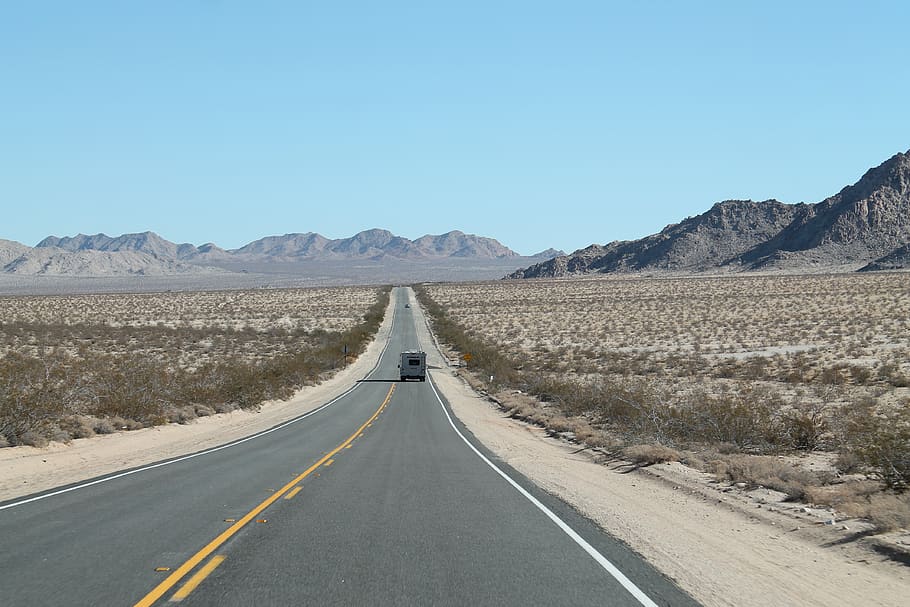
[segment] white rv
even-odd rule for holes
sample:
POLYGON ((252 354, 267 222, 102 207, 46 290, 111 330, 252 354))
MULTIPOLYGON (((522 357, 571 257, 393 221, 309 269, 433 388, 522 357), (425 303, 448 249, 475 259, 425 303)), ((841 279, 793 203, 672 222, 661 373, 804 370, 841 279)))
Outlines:
POLYGON ((422 351, 406 351, 401 353, 401 359, 399 367, 400 371, 400 381, 406 381, 410 379, 415 379, 422 382, 426 380, 426 353, 422 351))

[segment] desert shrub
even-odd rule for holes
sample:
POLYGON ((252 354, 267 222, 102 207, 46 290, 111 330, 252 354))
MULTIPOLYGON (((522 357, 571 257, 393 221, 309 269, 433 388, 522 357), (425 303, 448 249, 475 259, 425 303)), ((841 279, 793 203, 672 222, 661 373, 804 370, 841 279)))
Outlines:
POLYGON ((678 461, 682 458, 682 454, 677 450, 661 445, 635 445, 624 448, 622 451, 624 457, 634 463, 642 465, 650 465, 660 463, 678 461))
POLYGON ((779 407, 767 395, 747 387, 742 390, 711 394, 704 391, 695 392, 680 410, 675 431, 680 438, 710 444, 729 444, 735 446, 736 450, 761 453, 779 446, 779 433, 776 427, 775 413, 779 407))
POLYGON ((822 478, 817 474, 785 462, 775 457, 764 456, 734 455, 721 456, 719 454, 712 459, 706 459, 706 470, 732 482, 742 482, 754 487, 761 486, 783 492, 792 500, 803 499, 807 494, 808 488, 822 486, 827 479, 822 478))
POLYGON ((210 416, 215 414, 215 409, 207 405, 198 404, 194 406, 194 411, 197 417, 203 417, 210 416))
POLYGON ((874 481, 866 480, 852 480, 845 482, 823 486, 806 488, 806 500, 810 504, 829 506, 851 516, 865 516, 865 506, 871 496, 880 493, 880 484, 874 481))
POLYGON ((847 516, 866 519, 874 525, 876 531, 885 532, 900 529, 910 529, 910 493, 896 494, 889 492, 882 492, 878 483, 867 481, 853 481, 827 487, 813 488, 807 491, 807 497, 811 503, 831 506, 847 516))
POLYGON ((81 415, 73 415, 62 418, 58 423, 59 427, 69 435, 72 439, 90 437, 95 435, 94 424, 95 420, 87 416, 81 415))
POLYGON ((66 431, 62 429, 56 424, 50 427, 49 432, 46 437, 50 441, 55 442, 66 443, 70 443, 73 437, 66 431))
POLYGON ((50 431, 50 421, 63 413, 58 395, 64 376, 60 358, 55 355, 43 360, 14 353, 11 353, 0 359, 0 434, 4 435, 10 444, 36 444, 38 436, 50 431))
POLYGON ((879 414, 870 406, 858 407, 851 412, 845 426, 844 449, 870 470, 889 489, 902 492, 910 488, 910 401, 905 401, 891 411, 879 414))
POLYGON ((186 424, 197 418, 196 416, 194 407, 188 406, 183 406, 185 407, 172 408, 166 411, 164 415, 168 423, 186 424))
POLYGON ((100 417, 119 416, 145 422, 150 422, 161 417, 165 408, 176 400, 175 386, 169 374, 155 361, 145 356, 133 355, 115 358, 101 357, 96 361, 99 366, 94 370, 93 400, 95 404, 91 413, 100 417))
POLYGON ((910 386, 910 378, 901 372, 898 364, 894 362, 888 362, 881 365, 878 369, 878 373, 879 379, 889 384, 894 387, 906 387, 910 386))
POLYGON ((846 383, 848 375, 847 371, 848 365, 842 363, 829 367, 823 368, 818 377, 818 381, 823 384, 842 385, 846 383))
POLYGON ((783 413, 779 419, 781 437, 781 442, 796 450, 807 451, 815 450, 822 446, 823 438, 829 433, 829 426, 828 419, 822 407, 810 405, 792 408, 783 413))
POLYGON ((18 444, 42 448, 48 446, 48 438, 42 433, 31 431, 26 431, 18 436, 18 444))
POLYGON ((143 428, 144 426, 141 421, 119 417, 121 416, 115 416, 109 420, 113 427, 119 430, 137 430, 143 428))
POLYGON ((849 370, 850 374, 854 383, 861 385, 869 384, 873 375, 872 370, 868 367, 856 365, 850 365, 849 370))
POLYGON ((848 474, 859 472, 863 464, 859 457, 854 453, 850 451, 842 451, 837 454, 834 464, 835 469, 841 473, 848 474))
POLYGON ((875 527, 878 532, 892 531, 900 529, 910 529, 910 494, 897 495, 885 493, 880 493, 869 497, 864 515, 875 527))
POLYGON ((101 435, 114 433, 116 430, 116 428, 110 419, 102 418, 100 419, 96 419, 93 428, 94 432, 101 435))

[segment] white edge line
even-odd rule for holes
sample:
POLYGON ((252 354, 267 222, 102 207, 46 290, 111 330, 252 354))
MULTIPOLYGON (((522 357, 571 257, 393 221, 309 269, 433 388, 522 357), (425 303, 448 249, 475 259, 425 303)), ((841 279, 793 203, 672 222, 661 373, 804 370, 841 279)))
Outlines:
POLYGON ((431 378, 430 385, 452 428, 455 432, 481 460, 491 468, 541 511, 615 579, 634 597, 645 607, 659 607, 649 597, 630 580, 611 562, 551 510, 521 486, 479 451, 458 429, 443 402, 431 378))
MULTIPOLYGON (((157 468, 177 463, 216 452, 256 439, 286 427, 322 411, 331 406, 348 395, 362 384, 356 382, 353 386, 330 401, 313 410, 274 427, 235 441, 192 454, 153 464, 83 483, 0 506, 0 511, 8 509, 78 490, 157 468)), ((367 378, 374 373, 378 367, 389 346, 390 340, 387 340, 379 357, 376 364, 366 375, 367 378)), ((390 336, 394 327, 395 316, 393 312, 392 325, 390 329, 390 336)))

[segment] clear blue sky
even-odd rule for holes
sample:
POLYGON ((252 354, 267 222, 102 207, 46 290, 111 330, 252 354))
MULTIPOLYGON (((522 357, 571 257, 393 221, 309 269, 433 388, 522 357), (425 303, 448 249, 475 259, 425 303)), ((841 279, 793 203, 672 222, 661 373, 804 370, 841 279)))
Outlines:
POLYGON ((234 248, 266 235, 313 231, 335 239, 377 226, 412 239, 455 229, 495 238, 524 255, 553 246, 569 251, 594 243, 641 237, 729 198, 816 202, 858 179, 865 170, 910 147, 910 34, 910 2, 555 1, 359 2, 172 0, 26 2, 0 3, 0 237, 33 245, 46 235, 156 231, 168 240, 234 248))

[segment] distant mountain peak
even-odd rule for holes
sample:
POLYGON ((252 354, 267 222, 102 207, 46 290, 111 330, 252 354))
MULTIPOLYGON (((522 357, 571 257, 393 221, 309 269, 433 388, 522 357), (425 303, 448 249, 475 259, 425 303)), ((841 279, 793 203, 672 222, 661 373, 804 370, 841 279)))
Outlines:
POLYGON ((536 258, 550 259, 561 256, 565 256, 567 252, 553 248, 549 248, 530 256, 536 258))
POLYGON ((868 170, 857 183, 844 187, 838 195, 844 198, 858 199, 867 197, 880 190, 890 190, 899 194, 907 194, 910 190, 910 151, 903 153, 898 153, 879 165, 868 170))

